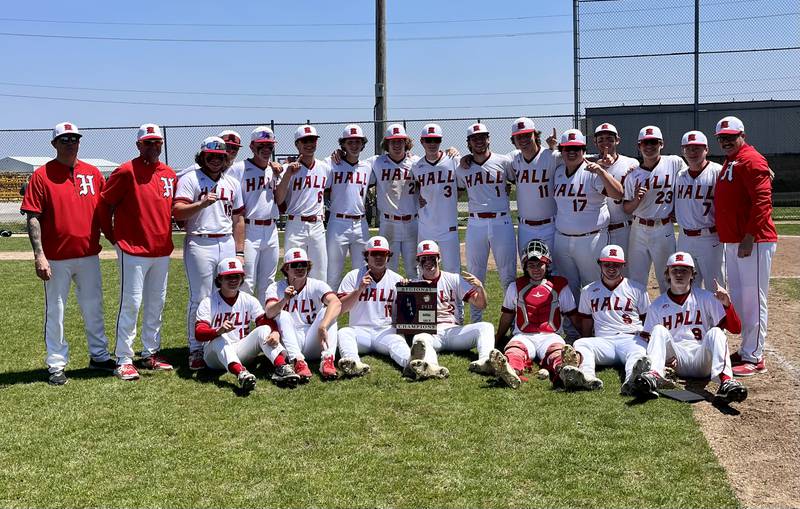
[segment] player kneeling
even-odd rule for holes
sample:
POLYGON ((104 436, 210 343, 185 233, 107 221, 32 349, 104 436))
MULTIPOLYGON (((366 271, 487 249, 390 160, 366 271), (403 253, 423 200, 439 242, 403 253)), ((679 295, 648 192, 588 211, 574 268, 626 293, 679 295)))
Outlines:
POLYGON ((444 350, 455 351, 468 351, 477 346, 478 360, 470 363, 470 371, 482 371, 489 363, 489 356, 494 344, 493 326, 489 323, 483 322, 462 325, 462 316, 460 302, 467 302, 482 310, 487 306, 486 294, 481 282, 474 275, 467 273, 462 276, 455 273, 441 271, 439 267, 441 256, 439 247, 434 241, 424 240, 417 246, 417 261, 421 269, 421 275, 424 280, 437 287, 437 330, 436 334, 420 333, 414 336, 411 348, 411 357, 410 366, 417 380, 429 378, 445 378, 450 374, 447 369, 438 365, 437 352, 444 350))
POLYGON ((244 269, 238 258, 225 258, 218 264, 216 277, 214 283, 219 290, 204 298, 198 306, 195 331, 197 340, 203 344, 203 358, 209 368, 227 370, 237 376, 239 386, 246 391, 254 390, 257 378, 242 365, 253 360, 262 351, 276 367, 271 379, 277 383, 296 383, 299 378, 287 362, 285 350, 280 341, 280 336, 274 322, 266 318, 263 308, 256 298, 239 290, 244 280, 244 269), (246 333, 251 323, 255 322, 257 326, 253 331, 246 333))
POLYGON ((503 303, 496 338, 503 338, 513 322, 515 334, 502 353, 495 349, 489 354, 492 371, 505 383, 513 388, 518 388, 522 380, 519 375, 536 359, 549 376, 554 385, 559 385, 561 367, 564 363, 578 365, 573 352, 563 351, 565 342, 557 332, 561 327, 561 315, 569 316, 573 320, 577 318, 575 301, 566 279, 559 276, 548 276, 547 269, 551 262, 549 249, 539 238, 528 242, 521 262, 525 270, 525 275, 516 279, 507 289, 503 303))
MULTIPOLYGON (((601 279, 582 288, 578 310, 583 338, 576 341, 573 346, 580 360, 579 367, 563 365, 561 378, 567 390, 576 389, 596 390, 603 387, 603 382, 595 376, 595 365, 623 365, 625 370, 625 380, 623 384, 623 393, 629 387, 636 362, 646 354, 647 343, 639 336, 650 301, 644 286, 623 276, 626 261, 623 249, 617 245, 607 245, 601 252, 598 262, 601 272, 601 279), (596 337, 589 337, 593 329, 596 337)), ((565 351, 573 349, 567 344, 565 351)))
POLYGON ((370 366, 361 362, 359 355, 369 353, 387 355, 410 376, 409 366, 410 350, 405 340, 392 325, 392 312, 396 294, 396 284, 405 281, 402 276, 388 268, 387 264, 392 255, 387 239, 379 235, 369 238, 363 254, 367 265, 349 271, 343 279, 338 290, 342 305, 342 311, 350 313, 348 327, 342 328, 339 332, 340 367, 346 376, 361 376, 370 372, 370 366))
POLYGON ((714 280, 715 293, 692 285, 696 273, 694 262, 690 254, 676 251, 668 260, 665 274, 669 289, 654 301, 648 312, 642 335, 649 338, 647 352, 652 364, 652 370, 637 377, 633 383, 634 394, 638 396, 653 395, 663 379, 665 363, 671 366, 679 376, 716 379, 720 382, 716 397, 723 402, 743 402, 749 394, 743 384, 733 378, 727 338, 722 329, 726 329, 735 334, 741 332, 741 322, 732 304, 727 291, 714 280))
POLYGON ((286 251, 281 269, 286 279, 271 284, 267 290, 266 316, 270 318, 276 318, 289 356, 294 362, 294 369, 304 383, 311 379, 312 375, 305 358, 320 359, 320 376, 327 380, 336 379, 338 375, 335 367, 334 360, 337 344, 337 320, 342 305, 336 295, 325 281, 308 277, 312 264, 305 250, 301 248, 292 248, 286 251))

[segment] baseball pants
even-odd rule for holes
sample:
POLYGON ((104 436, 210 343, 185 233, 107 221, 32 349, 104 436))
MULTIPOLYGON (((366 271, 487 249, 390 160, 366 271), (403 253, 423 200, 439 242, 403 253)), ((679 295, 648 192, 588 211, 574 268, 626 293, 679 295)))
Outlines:
POLYGON ((723 288, 726 284, 723 271, 724 263, 724 247, 716 233, 706 233, 704 228, 704 234, 697 236, 690 236, 680 233, 677 243, 677 251, 688 252, 693 258, 697 272, 693 285, 714 291, 713 282, 715 278, 723 288))
POLYGON ((316 318, 312 324, 303 326, 296 324, 288 313, 282 311, 276 319, 281 332, 282 340, 287 352, 289 359, 294 360, 298 359, 303 360, 309 359, 316 360, 335 355, 338 341, 338 326, 336 321, 328 327, 327 347, 323 348, 319 338, 319 327, 324 317, 324 310, 318 313, 316 318))
POLYGON ((279 258, 279 244, 277 227, 274 221, 271 225, 263 225, 247 224, 245 228, 244 261, 245 278, 242 290, 256 297, 263 306, 266 301, 266 289, 274 282, 279 258))
POLYGON ((427 343, 426 354, 424 360, 430 364, 438 365, 438 359, 437 352, 444 351, 467 351, 477 347, 479 361, 487 360, 494 345, 494 327, 488 322, 478 322, 461 326, 453 325, 445 327, 439 326, 436 334, 421 333, 414 336, 414 340, 421 339, 427 343))
POLYGON ((640 358, 646 355, 647 342, 642 339, 638 334, 621 334, 611 337, 587 337, 579 339, 574 343, 574 349, 583 356, 579 368, 587 378, 596 378, 596 365, 607 366, 623 365, 625 370, 625 383, 629 380, 635 363, 640 358))
POLYGON ((360 361, 360 354, 376 353, 382 355, 388 355, 401 369, 406 367, 410 358, 410 349, 404 337, 398 334, 394 327, 375 328, 359 326, 341 328, 339 332, 339 349, 341 358, 347 358, 360 361))
POLYGON ((457 230, 448 232, 443 235, 430 235, 420 226, 417 238, 417 242, 421 242, 424 240, 432 240, 439 244, 441 260, 441 269, 448 272, 461 273, 460 241, 457 230))
MULTIPOLYGON (((516 279, 517 265, 516 242, 514 228, 511 218, 507 215, 494 218, 487 218, 469 217, 466 235, 466 244, 467 270, 478 278, 482 283, 486 282, 487 267, 490 248, 491 249, 500 279, 502 295, 506 289, 516 279)), ((470 322, 475 323, 482 321, 482 310, 470 305, 470 322)))
MULTIPOLYGON (((525 249, 530 241, 534 239, 538 239, 545 243, 552 254, 554 252, 555 230, 555 226, 553 221, 547 224, 534 226, 527 225, 520 219, 517 232, 518 240, 518 253, 521 260, 524 255, 525 249)), ((557 274, 558 272, 554 262, 551 266, 551 273, 557 274)))
POLYGON ((600 271, 597 260, 603 247, 607 244, 608 235, 605 229, 594 234, 583 236, 568 236, 557 231, 555 235, 555 248, 553 252, 554 263, 559 269, 559 274, 567 279, 576 303, 579 302, 581 287, 600 279, 600 271))
POLYGON ((327 273, 328 259, 326 247, 326 237, 324 224, 321 219, 314 222, 308 222, 295 218, 287 222, 285 229, 285 241, 284 250, 296 247, 303 248, 307 253, 313 263, 313 267, 309 274, 310 277, 324 281, 327 281, 327 273))
POLYGON ((327 274, 327 281, 331 288, 337 288, 341 282, 342 274, 346 256, 349 251, 352 268, 358 267, 361 262, 365 245, 369 237, 368 226, 365 219, 350 219, 333 217, 328 221, 326 236, 327 253, 328 257, 327 274))
POLYGON ((516 342, 524 347, 530 360, 544 359, 548 349, 551 345, 558 344, 564 345, 565 341, 560 335, 553 333, 537 333, 529 334, 521 333, 513 336, 506 348, 516 342))
POLYGON ((380 221, 379 234, 387 239, 390 245, 393 255, 388 264, 391 269, 397 272, 399 267, 399 258, 402 254, 406 278, 411 279, 416 279, 419 277, 416 267, 417 227, 416 214, 412 220, 404 221, 398 221, 387 218, 385 213, 380 221))
POLYGON ((90 358, 102 362, 111 358, 108 349, 108 339, 105 335, 101 275, 98 255, 62 260, 49 260, 51 271, 51 279, 44 281, 45 301, 45 339, 46 353, 45 362, 51 374, 64 369, 69 359, 69 351, 64 332, 64 314, 71 284, 74 280, 76 297, 82 313, 90 358))
POLYGON ((196 313, 200 303, 204 298, 210 295, 213 288, 216 268, 219 262, 223 259, 235 256, 235 243, 231 234, 220 238, 211 238, 198 235, 187 235, 184 242, 184 253, 183 257, 187 279, 189 284, 189 296, 187 321, 188 328, 187 333, 189 341, 189 353, 202 351, 203 347, 195 338, 196 313))
POLYGON ((629 249, 627 256, 630 278, 647 287, 651 263, 654 267, 654 271, 661 293, 665 292, 668 286, 664 272, 668 258, 676 251, 676 245, 674 229, 672 222, 651 227, 642 224, 634 217, 629 242, 629 249))
POLYGON ((652 360, 652 369, 663 375, 665 364, 674 358, 676 362, 676 371, 679 376, 697 378, 708 378, 718 381, 719 375, 723 373, 730 377, 733 376, 726 335, 720 328, 716 327, 709 329, 699 342, 694 340, 675 342, 669 330, 660 325, 656 325, 651 333, 647 349, 647 354, 652 360))
POLYGON ((262 351, 272 364, 278 356, 284 351, 284 347, 279 344, 273 348, 267 342, 268 336, 272 331, 269 326, 258 326, 241 340, 229 339, 227 334, 218 337, 204 344, 204 359, 209 368, 227 370, 228 365, 233 362, 244 364, 252 362, 262 351))
POLYGON ((763 356, 767 333, 769 281, 772 259, 776 250, 776 242, 754 244, 750 257, 738 258, 739 243, 725 243, 725 260, 730 296, 742 322, 741 345, 739 351, 743 361, 757 363, 763 356))
POLYGON ((139 311, 143 306, 142 330, 141 335, 143 348, 141 358, 147 358, 159 351, 161 347, 162 314, 166 296, 169 265, 169 256, 157 257, 144 257, 131 255, 116 247, 120 274, 120 302, 116 327, 116 345, 115 354, 119 365, 132 363, 134 355, 133 345, 136 338, 136 330, 139 311))

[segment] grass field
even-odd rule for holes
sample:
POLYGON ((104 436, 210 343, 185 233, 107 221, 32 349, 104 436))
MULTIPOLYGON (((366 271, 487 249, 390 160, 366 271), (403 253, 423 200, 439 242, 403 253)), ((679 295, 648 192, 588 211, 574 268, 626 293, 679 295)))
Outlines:
MULTIPOLYGON (((269 506, 366 507, 679 507, 737 507, 724 473, 695 423, 690 406, 663 399, 637 405, 618 395, 620 381, 615 370, 599 371, 607 389, 597 393, 561 393, 534 379, 516 391, 495 387, 488 379, 466 372, 471 355, 443 355, 440 361, 452 371, 450 380, 406 383, 390 361, 366 356, 374 372, 363 379, 322 383, 316 376, 309 385, 290 390, 269 385, 266 366, 255 368, 260 383, 252 395, 240 397, 231 374, 197 376, 186 369, 185 317, 186 283, 180 261, 173 261, 164 325, 164 353, 178 366, 174 373, 146 374, 137 382, 123 382, 87 369, 86 346, 74 297, 69 301, 66 328, 72 350, 68 385, 58 388, 47 386, 42 331, 43 291, 28 262, 0 262, 0 299, 7 309, 0 319, 4 340, 0 345, 0 479, 0 506, 215 507, 269 506)), ((118 281, 114 261, 103 261, 106 326, 113 337, 118 281)), ((488 290, 493 298, 485 318, 497 323, 499 283, 491 278, 488 290)))

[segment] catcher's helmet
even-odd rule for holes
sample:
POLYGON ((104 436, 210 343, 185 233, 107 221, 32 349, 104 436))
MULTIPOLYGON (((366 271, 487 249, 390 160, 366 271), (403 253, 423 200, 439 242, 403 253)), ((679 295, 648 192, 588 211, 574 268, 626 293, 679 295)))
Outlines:
POLYGON ((527 262, 528 259, 532 258, 536 258, 548 264, 551 264, 551 258, 550 251, 547 245, 539 239, 534 239, 529 241, 525 249, 523 257, 523 264, 527 262))

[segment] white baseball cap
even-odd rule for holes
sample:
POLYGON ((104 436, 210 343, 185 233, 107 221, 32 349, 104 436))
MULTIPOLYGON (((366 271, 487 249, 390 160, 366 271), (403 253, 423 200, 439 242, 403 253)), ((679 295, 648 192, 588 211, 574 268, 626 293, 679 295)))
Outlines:
POLYGON ((140 141, 152 139, 159 139, 163 140, 163 135, 161 129, 158 125, 149 123, 141 125, 138 130, 137 137, 137 141, 140 141))
POLYGON ((478 134, 489 134, 489 130, 484 124, 480 123, 475 123, 468 127, 467 133, 467 137, 478 134))
POLYGON ((641 141, 651 139, 664 140, 660 129, 656 126, 644 126, 640 131, 638 137, 638 141, 641 141))
POLYGON ((559 146, 586 146, 586 141, 585 137, 581 131, 577 129, 569 129, 563 133, 562 133, 560 141, 559 146))
POLYGON ((363 130, 360 125, 352 124, 348 124, 344 129, 340 139, 349 139, 354 138, 367 139, 364 135, 363 130))
POLYGON ((715 135, 726 134, 739 134, 745 131, 744 125, 742 121, 736 117, 732 116, 728 116, 723 118, 717 123, 715 131, 715 135))
POLYGON ((221 276, 233 274, 245 274, 243 266, 241 262, 238 258, 232 257, 230 258, 226 258, 220 261, 217 266, 217 276, 221 276))
POLYGON ((419 257, 429 255, 433 255, 440 256, 440 249, 438 245, 435 241, 429 240, 424 240, 418 243, 416 256, 419 257))
POLYGON ((602 132, 609 132, 618 135, 618 132, 616 128, 613 124, 607 123, 601 123, 595 130, 594 134, 596 135, 602 132))
POLYGON ((443 138, 443 132, 440 124, 430 123, 424 126, 421 132, 420 138, 443 138))
POLYGON ((283 264, 285 265, 290 263, 299 262, 310 262, 307 253, 304 249, 300 248, 292 248, 287 250, 284 256, 283 264))
POLYGON ((531 133, 535 132, 535 127, 534 122, 530 118, 524 117, 520 117, 515 120, 512 124, 512 136, 523 134, 531 133))
POLYGON ((201 144, 200 153, 209 153, 226 154, 226 145, 224 141, 219 137, 215 136, 211 136, 204 139, 201 144))
POLYGON ((302 125, 297 127, 295 131, 294 136, 295 141, 303 138, 310 137, 315 137, 320 138, 315 127, 311 125, 302 125))
POLYGON ((227 147, 241 147, 241 136, 236 131, 230 130, 224 130, 217 135, 225 142, 227 147))
POLYGON ((605 262, 626 263, 624 251, 621 246, 615 245, 606 245, 601 251, 600 257, 598 258, 598 262, 605 262))
POLYGON ((678 266, 683 266, 688 267, 695 268, 694 262, 692 257, 689 253, 685 252, 676 252, 670 256, 667 262, 667 267, 678 266))
POLYGON ((689 131, 683 135, 681 142, 681 146, 693 145, 697 145, 708 146, 707 138, 702 132, 698 131, 689 131))
POLYGON ((56 125, 53 130, 52 135, 52 140, 54 140, 60 136, 66 134, 71 134, 79 136, 82 136, 78 129, 77 125, 71 122, 63 122, 56 125))
POLYGON ((403 125, 398 123, 393 123, 388 126, 386 130, 384 135, 384 139, 388 140, 397 139, 404 139, 408 138, 406 131, 403 125))
POLYGON ((271 128, 264 126, 260 126, 252 131, 251 136, 251 142, 258 143, 275 143, 276 141, 274 134, 271 128))
POLYGON ((389 243, 385 237, 379 236, 372 236, 367 242, 365 248, 365 252, 378 251, 386 252, 391 254, 391 250, 389 246, 389 243))

